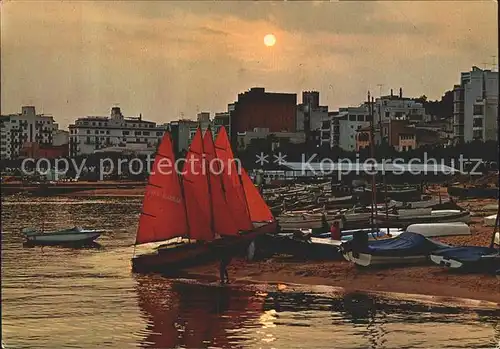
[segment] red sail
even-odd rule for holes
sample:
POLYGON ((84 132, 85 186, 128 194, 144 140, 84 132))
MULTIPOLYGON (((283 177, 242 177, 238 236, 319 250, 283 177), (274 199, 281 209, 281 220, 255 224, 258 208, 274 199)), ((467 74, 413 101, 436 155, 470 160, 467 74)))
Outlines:
POLYGON ((208 128, 205 133, 203 139, 203 149, 206 156, 207 171, 209 180, 209 186, 211 202, 213 211, 212 215, 214 222, 214 228, 216 233, 222 235, 239 235, 239 230, 235 223, 234 218, 231 214, 230 207, 231 203, 226 201, 222 179, 222 173, 225 169, 225 165, 217 158, 213 137, 211 130, 208 128))
POLYGON ((146 189, 136 237, 136 244, 141 244, 151 242, 161 241, 180 236, 187 235, 188 229, 184 202, 178 176, 175 170, 175 160, 170 135, 166 132, 156 154, 146 189))
POLYGON ((229 204, 229 209, 239 230, 246 231, 253 229, 253 225, 249 213, 243 187, 241 183, 239 172, 242 167, 236 165, 234 157, 225 128, 221 127, 217 136, 215 143, 217 157, 219 158, 224 166, 224 169, 222 173, 222 179, 225 191, 226 200, 229 204))
POLYGON ((189 227, 189 237, 197 240, 210 241, 214 239, 214 232, 212 223, 212 219, 206 165, 206 161, 203 157, 203 142, 200 128, 198 128, 190 146, 183 169, 183 183, 184 195, 186 204, 189 227))
POLYGON ((255 222, 274 221, 274 218, 269 208, 262 197, 257 189, 244 169, 242 167, 241 172, 241 177, 250 214, 251 220, 255 222))

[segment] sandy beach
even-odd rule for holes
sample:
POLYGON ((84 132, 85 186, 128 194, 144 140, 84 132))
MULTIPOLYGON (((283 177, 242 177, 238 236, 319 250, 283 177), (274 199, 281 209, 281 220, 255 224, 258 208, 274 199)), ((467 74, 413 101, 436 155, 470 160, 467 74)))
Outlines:
MULTIPOLYGON (((254 281, 274 283, 290 283, 322 285, 341 287, 349 291, 393 292, 426 295, 444 297, 454 297, 487 301, 496 303, 500 306, 500 281, 494 275, 469 274, 457 273, 433 264, 404 267, 380 269, 360 268, 346 261, 328 261, 316 262, 299 260, 285 256, 276 256, 263 261, 249 262, 243 259, 234 259, 228 269, 230 277, 237 281, 254 281)), ((493 199, 478 199, 459 202, 461 206, 470 210, 473 216, 470 225, 472 235, 441 238, 436 239, 448 244, 457 245, 489 246, 494 227, 484 226, 483 220, 484 216, 494 214, 496 211, 483 211, 484 206, 493 205, 497 202, 493 199)), ((188 275, 194 276, 198 275, 218 277, 218 263, 188 269, 188 275)))

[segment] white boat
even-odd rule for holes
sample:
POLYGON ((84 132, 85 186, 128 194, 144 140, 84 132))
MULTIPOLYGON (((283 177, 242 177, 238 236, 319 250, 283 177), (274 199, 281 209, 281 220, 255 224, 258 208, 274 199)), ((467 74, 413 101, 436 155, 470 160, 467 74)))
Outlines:
POLYGON ((395 218, 389 217, 387 218, 382 215, 376 217, 376 221, 381 225, 386 225, 390 226, 393 225, 408 226, 413 224, 428 223, 426 224, 437 223, 446 223, 459 222, 470 223, 470 212, 466 211, 454 210, 432 210, 430 214, 415 215, 411 215, 405 211, 406 216, 401 216, 397 215, 395 218))
POLYGON ((420 234, 426 237, 456 236, 467 235, 471 235, 471 231, 469 226, 463 222, 451 222, 449 223, 427 223, 413 224, 407 227, 406 231, 420 234))
POLYGON ((342 230, 342 241, 348 241, 353 239, 354 234, 366 231, 370 240, 376 240, 380 238, 395 237, 399 235, 405 231, 399 228, 380 228, 376 231, 371 228, 365 228, 367 229, 362 229, 342 230))
POLYGON ((95 240, 105 231, 101 230, 94 230, 84 229, 80 227, 74 227, 56 231, 46 232, 36 230, 32 228, 25 228, 21 231, 25 236, 28 243, 35 244, 53 245, 62 244, 81 244, 93 242, 95 240))

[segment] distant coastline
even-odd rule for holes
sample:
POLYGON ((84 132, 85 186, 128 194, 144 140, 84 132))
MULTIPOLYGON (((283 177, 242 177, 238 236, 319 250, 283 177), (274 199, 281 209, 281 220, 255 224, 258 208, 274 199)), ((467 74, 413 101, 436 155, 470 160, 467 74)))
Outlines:
POLYGON ((1 188, 2 196, 22 194, 37 196, 53 196, 57 195, 68 196, 81 196, 85 197, 90 196, 143 196, 145 191, 146 181, 99 181, 93 182, 79 181, 77 182, 43 183, 39 184, 25 184, 18 182, 2 183, 1 188))

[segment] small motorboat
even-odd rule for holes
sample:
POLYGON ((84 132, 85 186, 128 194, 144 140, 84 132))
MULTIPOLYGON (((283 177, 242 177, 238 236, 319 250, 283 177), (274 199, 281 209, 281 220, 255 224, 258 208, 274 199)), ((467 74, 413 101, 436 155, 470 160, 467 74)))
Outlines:
POLYGON ((464 246, 462 247, 452 247, 438 251, 433 252, 430 256, 430 259, 436 264, 450 268, 481 272, 482 271, 490 272, 496 270, 500 265, 500 255, 497 249, 489 247, 471 246, 464 246))
POLYGON ((80 227, 73 227, 56 231, 47 232, 41 231, 31 228, 26 228, 22 229, 22 232, 25 236, 28 244, 47 245, 74 244, 83 244, 90 243, 97 239, 105 231, 101 230, 94 230, 84 229, 80 227))
POLYGON ((351 241, 342 244, 341 249, 343 255, 345 259, 361 266, 384 265, 417 264, 427 261, 429 255, 433 252, 442 249, 450 247, 450 246, 431 240, 417 233, 404 232, 398 236, 390 239, 371 241, 364 240, 367 243, 361 243, 355 238, 351 241))

